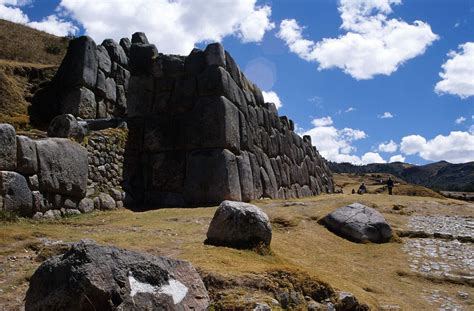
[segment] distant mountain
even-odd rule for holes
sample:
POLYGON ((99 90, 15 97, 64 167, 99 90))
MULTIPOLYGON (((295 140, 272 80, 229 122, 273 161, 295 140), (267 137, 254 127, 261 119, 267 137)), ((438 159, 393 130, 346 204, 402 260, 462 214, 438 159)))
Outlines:
POLYGON ((330 162, 329 165, 333 173, 349 173, 356 174, 379 173, 391 174, 403 179, 409 183, 418 184, 438 191, 442 190, 447 191, 459 191, 474 192, 474 162, 470 162, 461 164, 454 164, 444 161, 419 166, 398 162, 386 164, 370 164, 362 166, 355 165, 348 163, 338 163, 330 162))

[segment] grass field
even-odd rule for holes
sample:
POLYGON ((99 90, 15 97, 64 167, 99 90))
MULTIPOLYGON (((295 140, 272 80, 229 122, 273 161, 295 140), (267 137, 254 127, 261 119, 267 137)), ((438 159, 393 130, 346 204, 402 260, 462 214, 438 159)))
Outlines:
POLYGON ((284 201, 262 201, 256 202, 271 218, 273 227, 272 254, 261 255, 256 252, 204 245, 207 228, 216 208, 164 209, 137 213, 125 209, 109 212, 97 212, 57 221, 38 222, 24 219, 17 222, 0 224, 0 258, 1 262, 0 301, 6 301, 6 309, 16 309, 21 304, 28 285, 27 280, 43 259, 57 252, 54 246, 45 246, 39 239, 70 241, 75 241, 86 238, 105 244, 188 260, 196 266, 203 277, 216 283, 216 287, 209 289, 214 298, 218 297, 222 308, 236 307, 247 308, 248 297, 260 297, 262 301, 268 301, 273 297, 268 291, 257 286, 264 280, 270 284, 281 282, 282 277, 291 280, 288 286, 295 287, 311 280, 311 285, 328 284, 334 289, 352 292, 360 301, 375 309, 397 304, 404 310, 430 310, 430 306, 420 295, 420 288, 432 288, 448 291, 456 291, 460 286, 447 282, 433 282, 411 273, 408 267, 406 255, 401 249, 402 245, 399 238, 387 244, 356 244, 337 237, 316 222, 335 208, 354 202, 360 202, 381 211, 395 230, 402 228, 411 214, 451 214, 472 216, 473 206, 459 201, 443 199, 403 196, 392 196, 377 194, 360 195, 337 194, 297 200, 307 205, 284 207, 284 201), (404 206, 404 211, 394 210, 395 205, 404 206))

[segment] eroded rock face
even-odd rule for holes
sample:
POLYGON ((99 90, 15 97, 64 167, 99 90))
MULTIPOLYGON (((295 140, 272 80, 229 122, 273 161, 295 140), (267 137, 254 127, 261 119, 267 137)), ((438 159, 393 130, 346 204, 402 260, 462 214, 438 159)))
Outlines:
POLYGON ((239 248, 252 248, 262 243, 269 247, 272 236, 272 228, 268 217, 264 212, 254 205, 240 202, 228 201, 223 201, 215 213, 208 230, 206 243, 221 246, 229 246, 239 248))
POLYGON ((353 203, 353 204, 343 207, 337 209, 322 219, 321 221, 329 230, 342 237, 355 242, 363 243, 368 242, 381 243, 388 242, 392 236, 392 231, 390 226, 379 212, 374 209, 358 203, 353 203))
POLYGON ((84 241, 73 245, 64 255, 53 257, 44 262, 36 271, 30 281, 30 286, 26 295, 25 310, 191 310, 206 310, 209 304, 209 298, 203 282, 196 271, 190 263, 183 261, 134 252, 109 246, 100 246, 91 242, 84 241))
POLYGON ((36 142, 37 146, 38 161, 40 171, 39 180, 39 188, 41 192, 50 193, 56 193, 79 198, 85 197, 87 185, 88 167, 88 157, 87 150, 78 144, 68 139, 58 138, 52 138, 44 140, 39 140, 36 142))

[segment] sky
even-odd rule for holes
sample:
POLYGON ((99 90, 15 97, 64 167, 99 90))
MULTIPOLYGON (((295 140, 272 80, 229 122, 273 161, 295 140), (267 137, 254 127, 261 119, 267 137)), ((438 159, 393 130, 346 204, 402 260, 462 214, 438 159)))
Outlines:
POLYGON ((187 55, 193 47, 204 48, 210 42, 221 41, 248 77, 262 89, 266 100, 276 104, 280 115, 286 115, 294 121, 299 135, 311 135, 313 143, 324 157, 332 161, 362 164, 401 161, 416 164, 423 164, 444 160, 454 163, 474 161, 474 0, 238 0, 32 0, 0 0, 0 18, 24 24, 57 35, 89 35, 98 43, 107 38, 121 39, 137 31, 144 31, 160 52, 187 55))

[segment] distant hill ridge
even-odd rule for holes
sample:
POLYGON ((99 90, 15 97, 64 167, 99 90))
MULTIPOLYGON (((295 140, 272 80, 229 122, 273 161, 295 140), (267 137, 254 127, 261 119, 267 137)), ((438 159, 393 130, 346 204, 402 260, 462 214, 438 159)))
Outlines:
POLYGON ((382 173, 391 174, 403 179, 409 183, 418 184, 438 191, 442 190, 449 191, 459 191, 474 192, 474 162, 470 162, 459 164, 453 164, 446 161, 440 161, 435 163, 419 166, 400 162, 396 162, 387 164, 371 164, 360 166, 349 163, 339 163, 329 162, 329 166, 333 173, 350 173, 355 174, 382 173))

